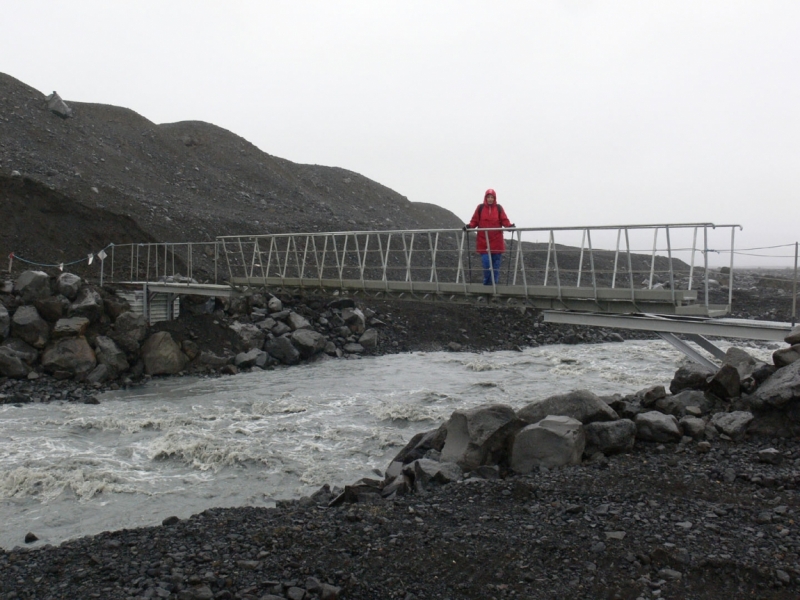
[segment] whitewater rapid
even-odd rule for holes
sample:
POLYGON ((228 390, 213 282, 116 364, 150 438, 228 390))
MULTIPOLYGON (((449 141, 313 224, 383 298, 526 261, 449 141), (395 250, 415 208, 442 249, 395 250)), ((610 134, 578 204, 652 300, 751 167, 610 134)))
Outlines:
MULTIPOLYGON (((269 506, 277 500, 309 494, 325 483, 341 486, 384 469, 395 454, 415 433, 439 426, 455 409, 500 402, 519 408, 532 401, 576 389, 588 389, 600 395, 630 393, 652 385, 667 385, 684 358, 668 344, 651 340, 616 344, 538 347, 519 352, 471 353, 413 353, 352 360, 325 360, 313 364, 220 378, 156 379, 140 388, 103 394, 100 405, 61 403, 0 406, 0 547, 22 546, 25 533, 34 532, 44 544, 108 530, 157 524, 169 516, 187 517, 210 507, 269 506)), ((749 349, 750 353, 768 355, 769 350, 749 349)))

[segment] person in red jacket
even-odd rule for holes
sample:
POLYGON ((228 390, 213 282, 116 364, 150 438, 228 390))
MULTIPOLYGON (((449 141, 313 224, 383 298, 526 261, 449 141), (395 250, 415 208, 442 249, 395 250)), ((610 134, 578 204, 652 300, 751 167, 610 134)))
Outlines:
POLYGON ((484 285, 490 285, 499 283, 500 271, 502 256, 505 251, 505 244, 503 234, 499 227, 516 227, 509 220, 503 208, 497 203, 495 190, 489 189, 485 192, 483 204, 477 207, 469 223, 463 229, 478 228, 498 228, 494 231, 478 231, 476 249, 481 256, 484 273, 484 285))

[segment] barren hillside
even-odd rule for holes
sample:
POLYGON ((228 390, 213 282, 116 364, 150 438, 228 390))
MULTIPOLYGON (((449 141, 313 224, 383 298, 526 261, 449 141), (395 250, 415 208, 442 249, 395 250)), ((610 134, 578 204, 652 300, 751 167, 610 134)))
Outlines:
POLYGON ((127 108, 66 101, 75 113, 65 120, 48 110, 44 94, 0 72, 0 257, 13 252, 30 259, 50 263, 79 258, 107 244, 135 241, 204 241, 217 235, 249 233, 459 227, 463 223, 454 214, 435 205, 411 202, 400 194, 376 182, 341 168, 297 164, 265 153, 234 133, 204 122, 190 121, 157 125, 127 108))

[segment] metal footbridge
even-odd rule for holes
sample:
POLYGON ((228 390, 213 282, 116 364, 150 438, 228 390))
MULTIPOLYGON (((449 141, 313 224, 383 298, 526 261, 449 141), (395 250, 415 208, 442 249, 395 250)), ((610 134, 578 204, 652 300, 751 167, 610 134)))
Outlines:
POLYGON ((741 226, 706 223, 663 224, 503 229, 507 245, 499 278, 484 286, 480 258, 475 252, 475 236, 488 236, 491 228, 465 231, 460 229, 323 232, 222 236, 208 242, 131 244, 110 247, 108 281, 141 287, 151 301, 161 295, 238 296, 261 291, 337 295, 379 299, 388 298, 440 303, 465 302, 544 309, 547 322, 654 330, 679 347, 684 343, 676 334, 686 337, 709 335, 781 341, 792 325, 746 323, 721 318, 730 313, 733 298, 735 233, 741 226), (722 267, 710 268, 708 258, 730 255, 722 267))

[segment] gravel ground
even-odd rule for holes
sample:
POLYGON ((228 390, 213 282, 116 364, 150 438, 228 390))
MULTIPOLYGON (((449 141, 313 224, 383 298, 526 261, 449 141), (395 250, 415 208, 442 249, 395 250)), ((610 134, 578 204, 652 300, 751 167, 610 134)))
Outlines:
POLYGON ((797 529, 800 446, 795 440, 776 443, 783 461, 777 465, 757 462, 756 455, 766 442, 716 442, 706 451, 694 443, 660 446, 638 442, 633 453, 579 466, 493 480, 470 478, 405 497, 329 507, 327 491, 271 508, 210 509, 185 521, 168 520, 160 527, 112 532, 31 551, 20 549, 0 553, 0 593, 2 598, 312 598, 319 597, 359 599, 644 598, 720 599, 741 598, 798 598, 800 540, 797 529))

